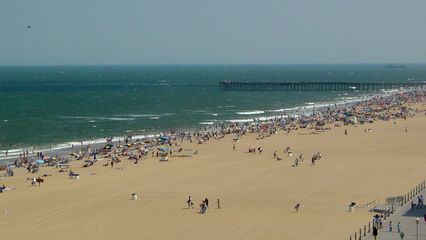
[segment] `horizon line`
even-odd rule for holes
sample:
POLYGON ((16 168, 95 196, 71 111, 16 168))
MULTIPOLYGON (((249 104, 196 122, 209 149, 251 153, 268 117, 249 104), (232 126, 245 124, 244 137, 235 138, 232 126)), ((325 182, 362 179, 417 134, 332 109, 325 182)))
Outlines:
POLYGON ((313 65, 321 66, 322 65, 387 65, 391 64, 398 65, 425 65, 426 62, 405 62, 407 63, 401 62, 386 62, 384 63, 221 63, 201 64, 193 63, 171 64, 10 64, 0 65, 0 67, 62 67, 60 66, 67 67, 86 67, 119 66, 276 66, 313 65))

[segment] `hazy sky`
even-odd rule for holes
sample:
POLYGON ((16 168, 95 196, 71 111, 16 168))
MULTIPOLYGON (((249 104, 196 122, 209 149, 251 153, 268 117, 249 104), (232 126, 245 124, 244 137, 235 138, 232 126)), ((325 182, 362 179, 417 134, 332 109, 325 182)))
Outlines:
POLYGON ((426 63, 426 0, 209 0, 39 0, 0 0, 0 65, 115 64, 249 64, 338 63, 426 63))

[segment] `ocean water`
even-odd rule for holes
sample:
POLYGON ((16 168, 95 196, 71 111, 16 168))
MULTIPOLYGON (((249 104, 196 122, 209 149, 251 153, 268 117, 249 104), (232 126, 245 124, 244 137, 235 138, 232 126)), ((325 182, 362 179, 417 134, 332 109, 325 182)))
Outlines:
POLYGON ((193 129, 225 121, 248 121, 254 118, 283 115, 287 114, 296 107, 311 107, 315 104, 330 104, 341 101, 349 101, 368 93, 351 91, 345 92, 228 92, 220 91, 218 83, 222 80, 267 81, 325 81, 380 82, 426 81, 426 65, 407 65, 407 68, 386 68, 382 65, 213 65, 210 66, 25 66, 0 67, 0 150, 25 148, 33 144, 38 147, 71 142, 96 139, 112 136, 123 136, 130 132, 136 135, 152 134, 173 128, 184 129, 193 129))

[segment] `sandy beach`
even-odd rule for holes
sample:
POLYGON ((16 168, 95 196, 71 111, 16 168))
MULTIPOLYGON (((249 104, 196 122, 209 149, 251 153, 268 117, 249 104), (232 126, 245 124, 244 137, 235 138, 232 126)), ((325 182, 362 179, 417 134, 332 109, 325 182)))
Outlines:
MULTIPOLYGON (((0 184, 17 188, 0 194, 0 226, 2 239, 211 239, 339 239, 346 238, 369 221, 372 214, 367 211, 348 212, 348 203, 364 204, 375 200, 384 201, 387 197, 401 195, 423 180, 426 167, 424 160, 424 144, 426 140, 426 115, 420 111, 414 118, 380 121, 365 125, 337 127, 331 126, 331 130, 316 134, 304 129, 287 133, 282 130, 267 138, 256 140, 257 134, 244 134, 238 142, 234 152, 232 135, 203 144, 184 142, 181 148, 198 150, 198 154, 190 158, 180 157, 171 157, 168 162, 160 162, 150 155, 137 164, 124 158, 112 168, 103 166, 108 160, 100 158, 94 166, 82 169, 83 161, 73 161, 70 169, 80 174, 80 179, 69 179, 68 173, 60 173, 56 167, 42 167, 37 174, 28 173, 24 168, 16 169, 14 177, 1 177, 0 184), (41 186, 32 186, 28 178, 40 176, 48 174, 41 186), (200 214, 198 205, 206 198, 210 199, 209 207, 205 214, 200 214), (292 166, 295 157, 302 153, 305 159, 297 168, 292 166), (310 157, 317 152, 321 152, 322 158, 312 167, 310 157), (264 148, 262 153, 246 153, 251 146, 264 148), (186 199, 192 195, 195 209, 187 209, 186 199), (294 156, 284 155, 283 151, 289 145, 294 156), (278 161, 273 158, 274 150, 284 160, 278 161), (138 200, 131 200, 131 193, 138 193, 138 200), (219 197, 222 209, 217 209, 216 201, 219 197), (299 213, 295 212, 294 206, 300 202, 299 213), (346 128, 349 135, 343 134, 346 128)), ((414 108, 425 109, 426 105, 418 104, 414 108)))

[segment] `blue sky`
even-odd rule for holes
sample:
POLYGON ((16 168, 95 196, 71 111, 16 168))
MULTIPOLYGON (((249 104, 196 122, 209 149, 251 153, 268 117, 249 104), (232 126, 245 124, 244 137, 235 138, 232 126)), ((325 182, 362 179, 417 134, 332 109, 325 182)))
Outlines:
POLYGON ((391 63, 426 63, 426 0, 418 0, 256 0, 154 0, 150 1, 138 0, 71 0, 1 0, 0 5, 0 65, 92 65, 115 64, 264 64, 391 63))

